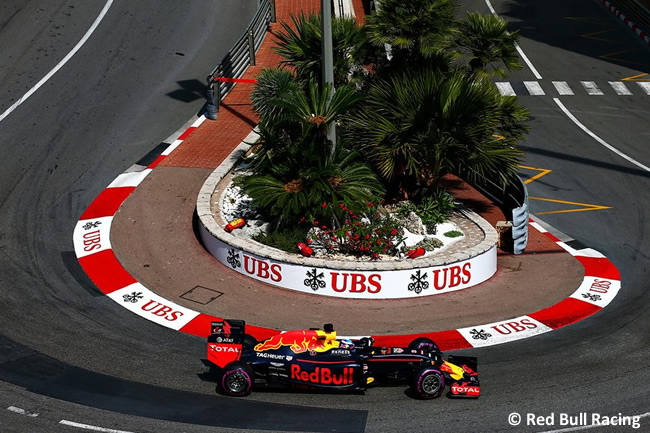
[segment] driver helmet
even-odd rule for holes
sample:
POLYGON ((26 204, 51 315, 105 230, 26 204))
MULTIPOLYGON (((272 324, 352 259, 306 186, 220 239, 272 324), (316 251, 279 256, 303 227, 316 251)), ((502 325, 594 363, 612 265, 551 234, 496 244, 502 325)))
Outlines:
POLYGON ((339 348, 344 349, 353 350, 355 346, 351 339, 342 339, 339 344, 339 348))

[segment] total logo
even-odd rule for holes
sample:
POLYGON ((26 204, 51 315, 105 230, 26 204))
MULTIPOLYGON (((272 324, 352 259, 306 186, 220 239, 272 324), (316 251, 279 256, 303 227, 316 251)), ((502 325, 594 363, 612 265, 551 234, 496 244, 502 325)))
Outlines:
POLYGON ((233 346, 226 346, 210 345, 211 350, 218 353, 239 353, 240 351, 239 347, 233 346))
POLYGON ((291 366, 291 373, 290 378, 301 382, 322 385, 346 385, 354 383, 353 375, 354 369, 350 367, 345 367, 341 374, 335 374, 328 368, 320 367, 316 367, 313 372, 303 371, 300 366, 295 364, 291 366))
POLYGON ((475 386, 462 386, 455 384, 453 384, 451 388, 452 393, 455 394, 459 394, 472 396, 476 396, 480 395, 480 388, 475 386))

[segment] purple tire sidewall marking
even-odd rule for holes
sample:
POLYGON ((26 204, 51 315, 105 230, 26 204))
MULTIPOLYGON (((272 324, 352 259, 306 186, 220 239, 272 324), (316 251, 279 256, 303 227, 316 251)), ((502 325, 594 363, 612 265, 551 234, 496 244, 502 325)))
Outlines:
POLYGON ((223 374, 222 379, 222 389, 230 395, 234 395, 235 396, 244 394, 249 392, 251 388, 252 382, 250 376, 244 368, 239 367, 233 370, 230 370, 223 374), (226 381, 229 376, 238 372, 244 375, 247 379, 248 385, 245 390, 241 391, 242 392, 233 393, 229 391, 226 385, 226 381))
POLYGON ((434 368, 430 368, 419 372, 418 378, 416 384, 418 394, 424 398, 434 398, 440 396, 444 391, 446 385, 445 384, 444 375, 438 370, 434 368), (428 376, 428 373, 436 374, 439 378, 441 383, 440 390, 436 393, 430 395, 423 391, 422 387, 422 383, 424 379, 428 376))

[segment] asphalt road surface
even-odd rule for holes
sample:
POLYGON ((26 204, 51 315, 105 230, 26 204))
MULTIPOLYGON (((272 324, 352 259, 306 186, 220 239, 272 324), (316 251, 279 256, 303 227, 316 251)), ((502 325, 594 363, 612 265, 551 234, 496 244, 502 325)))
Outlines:
MULTIPOLYGON (((199 360, 205 354, 203 341, 173 332, 136 317, 96 291, 79 268, 72 250, 72 230, 82 211, 110 181, 181 126, 203 106, 204 77, 240 35, 255 11, 257 1, 234 0, 181 2, 164 0, 130 2, 115 0, 92 36, 56 74, 0 123, 0 299, 0 432, 80 432, 71 422, 133 432, 213 432, 244 428, 254 431, 552 431, 560 426, 509 426, 508 417, 513 412, 538 415, 590 413, 636 415, 649 413, 650 345, 647 274, 650 263, 649 229, 645 219, 650 201, 650 173, 641 167, 650 165, 650 125, 647 120, 650 98, 635 81, 650 70, 650 50, 595 0, 492 1, 495 10, 523 33, 520 44, 539 76, 526 67, 507 78, 513 90, 533 113, 532 130, 526 141, 525 173, 551 172, 529 184, 532 211, 557 228, 608 256, 622 272, 622 291, 603 312, 572 326, 521 342, 470 351, 479 358, 483 396, 478 400, 417 401, 405 396, 403 387, 371 389, 364 395, 336 395, 259 392, 240 400, 216 396, 199 360), (569 118, 554 97, 588 130, 637 164, 604 147, 569 118), (552 81, 565 82, 575 94, 561 96, 552 81), (619 95, 609 82, 623 81, 632 95, 619 95), (545 94, 533 95, 523 81, 536 81, 545 94), (590 96, 582 82, 594 82, 603 94, 590 96), (610 208, 557 213, 589 205, 610 208), (25 409, 21 415, 8 407, 25 409)), ((107 3, 103 0, 4 0, 0 6, 0 112, 4 112, 51 70, 85 34, 107 3)), ((463 1, 461 8, 489 13, 485 1, 463 1)), ((592 430, 597 431, 631 431, 630 427, 592 430)))

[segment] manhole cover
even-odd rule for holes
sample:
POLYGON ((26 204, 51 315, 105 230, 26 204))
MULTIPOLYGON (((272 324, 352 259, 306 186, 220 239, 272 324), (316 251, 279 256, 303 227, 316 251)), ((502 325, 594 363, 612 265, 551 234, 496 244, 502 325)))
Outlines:
POLYGON ((205 305, 220 297, 224 293, 201 286, 196 286, 180 296, 181 298, 195 302, 200 304, 205 305))

